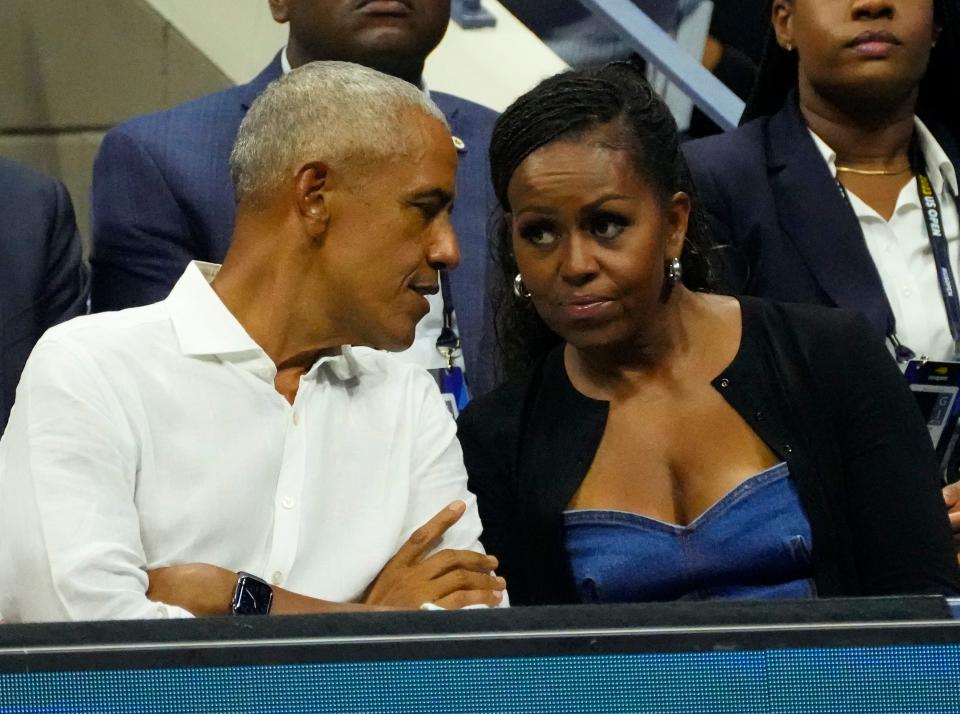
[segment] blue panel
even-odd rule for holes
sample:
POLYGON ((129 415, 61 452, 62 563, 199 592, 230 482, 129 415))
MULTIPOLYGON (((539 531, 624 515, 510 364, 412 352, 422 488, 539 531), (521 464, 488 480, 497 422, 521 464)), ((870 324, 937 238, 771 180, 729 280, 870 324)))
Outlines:
POLYGON ((767 655, 771 688, 771 711, 786 714, 810 713, 829 714, 852 712, 897 714, 960 711, 960 646, 866 648, 810 651, 794 650, 771 651, 767 655))

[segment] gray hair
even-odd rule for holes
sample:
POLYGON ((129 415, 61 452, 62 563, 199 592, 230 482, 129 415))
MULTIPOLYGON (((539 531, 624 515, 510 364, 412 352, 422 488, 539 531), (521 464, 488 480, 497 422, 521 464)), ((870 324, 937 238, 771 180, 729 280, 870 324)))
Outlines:
POLYGON ((336 61, 319 61, 304 65, 271 83, 251 106, 240 126, 230 158, 230 171, 238 203, 258 205, 266 195, 278 188, 298 163, 307 160, 320 160, 338 168, 351 159, 365 162, 391 158, 407 152, 411 135, 403 128, 411 110, 424 112, 448 126, 442 112, 423 92, 408 82, 356 64, 336 61))

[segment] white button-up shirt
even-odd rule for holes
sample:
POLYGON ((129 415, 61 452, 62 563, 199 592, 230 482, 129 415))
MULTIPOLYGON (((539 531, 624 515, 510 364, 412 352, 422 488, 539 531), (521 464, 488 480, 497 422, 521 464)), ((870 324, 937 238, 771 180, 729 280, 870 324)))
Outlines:
POLYGON ((149 306, 79 318, 49 330, 39 342, 24 371, 9 424, 0 444, 0 608, 8 620, 34 621, 189 616, 185 610, 146 600, 147 569, 196 561, 251 572, 294 592, 334 601, 356 601, 411 533, 456 498, 467 502, 466 514, 445 535, 439 547, 482 551, 475 498, 470 494, 453 422, 430 375, 389 355, 364 348, 343 347, 341 354, 321 358, 302 377, 293 405, 275 390, 276 367, 222 303, 207 282, 216 266, 190 265, 166 300, 149 306))
MULTIPOLYGON (((937 272, 916 182, 912 177, 901 190, 892 216, 889 222, 852 192, 848 191, 850 202, 860 224, 868 250, 877 269, 896 323, 896 330, 899 341, 916 352, 937 360, 953 360, 954 346, 937 277, 937 272)), ((947 240, 951 266, 957 279, 960 256, 960 222, 954 197, 958 191, 957 173, 949 158, 931 133, 920 120, 916 119, 916 129, 931 185, 940 201, 944 234, 947 240)), ((835 178, 836 174, 836 154, 821 138, 811 131, 814 141, 835 178)))

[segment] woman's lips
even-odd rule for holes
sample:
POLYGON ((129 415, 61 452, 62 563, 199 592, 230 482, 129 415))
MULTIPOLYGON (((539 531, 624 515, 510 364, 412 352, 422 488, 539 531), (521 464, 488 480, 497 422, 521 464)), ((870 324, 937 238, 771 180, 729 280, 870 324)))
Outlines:
POLYGON ((574 320, 583 320, 603 318, 613 314, 615 303, 611 298, 603 296, 580 296, 562 301, 559 306, 563 314, 567 317, 574 320))
POLYGON ((893 48, 901 44, 900 40, 894 34, 884 31, 867 31, 862 33, 849 43, 847 46, 859 55, 872 58, 883 58, 889 55, 893 48))

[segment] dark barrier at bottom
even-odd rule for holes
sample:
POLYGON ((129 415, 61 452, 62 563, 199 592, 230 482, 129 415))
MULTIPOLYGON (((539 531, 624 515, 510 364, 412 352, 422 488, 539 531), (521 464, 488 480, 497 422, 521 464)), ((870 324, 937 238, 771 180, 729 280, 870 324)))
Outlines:
POLYGON ((530 608, 496 612, 387 614, 149 623, 108 623, 47 626, 7 626, 0 628, 0 712, 638 712, 691 714, 697 712, 860 712, 960 712, 960 625, 949 618, 944 602, 936 598, 903 600, 626 606, 591 608, 530 608))

